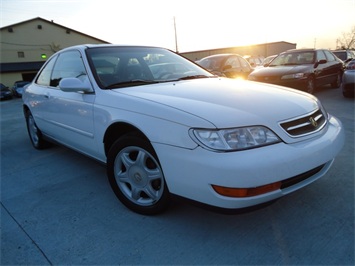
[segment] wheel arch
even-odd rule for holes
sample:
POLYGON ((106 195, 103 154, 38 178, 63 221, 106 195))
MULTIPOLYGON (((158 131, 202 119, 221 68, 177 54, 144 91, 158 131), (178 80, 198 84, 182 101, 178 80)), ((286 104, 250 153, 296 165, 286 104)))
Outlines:
POLYGON ((110 148, 117 139, 125 135, 130 134, 137 136, 148 141, 150 141, 149 140, 145 134, 140 130, 136 127, 128 123, 122 122, 118 122, 111 124, 107 129, 104 135, 103 141, 104 143, 104 147, 106 156, 107 156, 110 148))
POLYGON ((27 117, 29 112, 30 112, 30 110, 28 106, 24 104, 23 107, 23 112, 25 117, 27 117))

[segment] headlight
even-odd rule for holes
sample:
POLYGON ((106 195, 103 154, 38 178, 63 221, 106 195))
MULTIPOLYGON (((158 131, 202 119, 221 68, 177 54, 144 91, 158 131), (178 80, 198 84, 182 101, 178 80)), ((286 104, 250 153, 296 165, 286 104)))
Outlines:
POLYGON ((216 130, 202 129, 193 129, 189 132, 194 140, 206 148, 218 151, 230 151, 250 149, 275 143, 280 142, 280 140, 272 131, 265 127, 261 126, 254 126, 250 127, 246 127, 227 129, 216 130))
POLYGON ((296 74, 291 74, 282 76, 281 79, 298 79, 305 78, 308 76, 304 73, 294 73, 296 74))

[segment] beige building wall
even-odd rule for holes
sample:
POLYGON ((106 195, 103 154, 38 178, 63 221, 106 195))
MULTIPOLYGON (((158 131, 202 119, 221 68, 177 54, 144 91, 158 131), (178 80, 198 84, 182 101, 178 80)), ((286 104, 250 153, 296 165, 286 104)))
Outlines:
POLYGON ((32 62, 41 65, 52 55, 56 52, 64 48, 75 45, 88 43, 92 44, 107 43, 107 42, 60 25, 40 18, 30 20, 4 27, 0 29, 0 61, 2 68, 0 71, 0 82, 10 87, 18 80, 23 80, 26 76, 32 76, 39 70, 29 69, 28 64, 32 62), (19 71, 8 71, 9 62, 19 71), (21 62, 24 66, 21 70, 21 62))

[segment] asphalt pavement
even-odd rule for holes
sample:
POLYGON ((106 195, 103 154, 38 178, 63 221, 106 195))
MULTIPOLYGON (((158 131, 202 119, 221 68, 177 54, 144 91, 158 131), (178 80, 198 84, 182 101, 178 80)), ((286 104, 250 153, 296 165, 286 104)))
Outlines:
POLYGON ((342 121, 346 134, 346 143, 327 175, 308 186, 273 203, 262 209, 240 215, 225 215, 199 208, 184 202, 174 202, 166 213, 156 216, 143 216, 129 211, 116 198, 109 185, 104 166, 91 159, 59 145, 42 151, 32 148, 26 129, 21 107, 22 99, 16 99, 0 102, 1 126, 1 265, 354 265, 354 100, 342 97, 341 90, 325 87, 316 92, 328 112, 335 115, 342 121))

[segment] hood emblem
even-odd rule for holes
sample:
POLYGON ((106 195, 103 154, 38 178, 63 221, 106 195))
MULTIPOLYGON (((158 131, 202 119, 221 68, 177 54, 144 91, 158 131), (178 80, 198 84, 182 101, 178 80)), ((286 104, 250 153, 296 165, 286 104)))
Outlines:
POLYGON ((317 127, 318 124, 316 120, 312 117, 310 117, 309 120, 313 127, 317 127))

